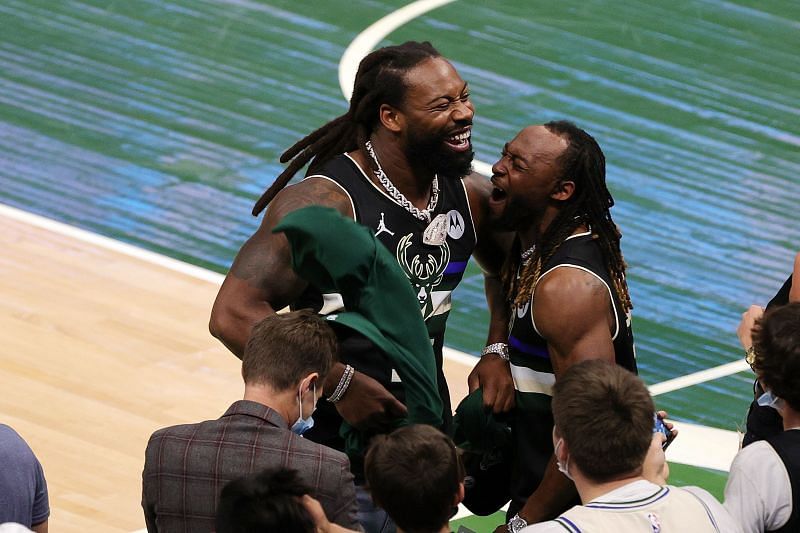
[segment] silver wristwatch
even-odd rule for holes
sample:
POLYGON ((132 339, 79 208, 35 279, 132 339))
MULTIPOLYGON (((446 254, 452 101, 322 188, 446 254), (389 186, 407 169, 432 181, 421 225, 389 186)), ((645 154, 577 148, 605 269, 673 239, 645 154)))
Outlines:
POLYGON ((504 361, 509 361, 509 357, 508 344, 500 342, 487 345, 482 351, 480 355, 482 357, 488 354, 493 353, 499 355, 504 361))
POLYGON ((526 520, 522 518, 519 514, 515 514, 508 522, 507 527, 509 533, 518 533, 524 528, 528 526, 528 524, 526 520))

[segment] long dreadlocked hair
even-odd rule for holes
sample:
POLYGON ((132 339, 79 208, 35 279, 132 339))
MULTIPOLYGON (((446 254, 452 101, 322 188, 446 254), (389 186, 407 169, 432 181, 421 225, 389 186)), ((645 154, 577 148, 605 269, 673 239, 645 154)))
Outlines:
POLYGON ((398 108, 403 102, 407 88, 403 75, 426 59, 442 56, 429 42, 409 41, 400 45, 381 48, 369 54, 360 62, 348 111, 319 128, 296 143, 281 155, 280 162, 289 164, 257 201, 252 211, 254 216, 258 215, 301 168, 311 161, 308 172, 312 173, 327 161, 336 155, 354 150, 365 143, 379 119, 380 106, 385 103, 398 108))
POLYGON ((618 299, 626 312, 631 309, 632 305, 625 277, 626 264, 623 258, 620 247, 621 234, 611 217, 610 209, 615 203, 605 184, 605 157, 596 140, 582 129, 567 121, 554 121, 543 125, 552 133, 559 135, 568 141, 568 145, 558 160, 562 170, 561 180, 567 179, 575 182, 575 192, 545 231, 536 247, 532 257, 520 267, 520 241, 517 237, 503 268, 502 279, 508 300, 517 306, 523 305, 530 297, 541 274, 542 267, 551 258, 561 245, 580 225, 585 224, 591 228, 592 238, 598 241, 618 299))

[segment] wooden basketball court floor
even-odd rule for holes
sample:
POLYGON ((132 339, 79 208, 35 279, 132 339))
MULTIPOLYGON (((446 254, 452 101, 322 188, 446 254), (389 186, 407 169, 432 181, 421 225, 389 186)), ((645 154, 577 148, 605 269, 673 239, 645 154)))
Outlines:
MULTIPOLYGON (((222 276, 43 218, 0 206, 0 294, 0 338, 2 345, 0 419, 25 437, 45 468, 51 504, 50 531, 67 533, 92 531, 129 532, 144 527, 140 499, 144 451, 149 435, 158 427, 219 417, 243 392, 238 360, 208 333, 207 321, 222 276)), ((465 396, 467 367, 449 359, 446 370, 452 384, 453 399, 465 396)))

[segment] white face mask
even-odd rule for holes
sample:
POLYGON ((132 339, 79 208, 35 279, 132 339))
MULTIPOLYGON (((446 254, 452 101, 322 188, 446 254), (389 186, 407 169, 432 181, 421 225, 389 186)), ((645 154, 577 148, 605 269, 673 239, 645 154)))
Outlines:
POLYGON ((772 391, 765 391, 757 400, 757 405, 765 407, 770 407, 780 412, 783 407, 783 400, 772 393, 772 391))
POLYGON ((561 437, 557 442, 554 449, 554 454, 556 458, 557 466, 558 470, 568 478, 572 481, 574 481, 572 477, 568 471, 568 466, 569 461, 568 457, 566 461, 563 465, 558 458, 558 454, 560 446, 562 445, 564 441, 561 437))
POLYGON ((314 420, 312 416, 316 406, 317 399, 316 394, 316 385, 314 382, 313 389, 314 406, 306 419, 302 417, 303 412, 302 397, 300 390, 298 390, 298 399, 300 412, 298 418, 292 426, 291 431, 298 435, 302 435, 314 426, 314 420))

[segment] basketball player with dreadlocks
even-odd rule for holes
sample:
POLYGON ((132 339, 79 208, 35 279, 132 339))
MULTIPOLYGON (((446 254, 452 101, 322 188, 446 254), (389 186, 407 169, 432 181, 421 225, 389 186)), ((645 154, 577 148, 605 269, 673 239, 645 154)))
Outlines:
MULTIPOLYGON (((341 299, 332 294, 322 295, 292 271, 287 238, 271 231, 286 214, 309 205, 329 206, 366 226, 394 254, 416 292, 438 363, 438 383, 446 427, 452 415, 447 386, 441 369, 444 332, 452 292, 462 277, 472 251, 487 275, 487 299, 494 310, 489 341, 505 340, 507 321, 499 274, 504 253, 488 230, 488 200, 492 188, 488 181, 470 173, 472 157, 471 130, 474 111, 467 85, 451 64, 428 43, 408 42, 402 45, 381 48, 363 58, 359 66, 348 111, 296 143, 283 154, 280 161, 290 163, 253 207, 255 216, 269 204, 260 229, 243 245, 223 283, 212 310, 210 331, 239 356, 254 323, 285 306, 314 307, 326 315, 341 309, 341 299), (305 180, 284 188, 293 175, 310 162, 305 180)), ((406 415, 406 406, 391 393, 402 394, 388 360, 363 337, 340 338, 340 362, 334 366, 324 387, 330 401, 320 401, 314 415, 315 424, 306 437, 341 450, 344 445, 338 431, 343 419, 367 435, 387 430, 390 421, 406 415)), ((361 522, 368 531, 383 527, 365 515, 370 506, 360 499, 365 493, 358 488, 361 522)), ((357 485, 363 481, 361 458, 350 456, 357 485)), ((508 381, 493 388, 504 391, 511 377, 498 374, 496 379, 508 381)))
MULTIPOLYGON (((516 447, 511 486, 511 499, 508 529, 515 533, 528 523, 549 519, 566 509, 576 495, 573 485, 556 470, 551 439, 553 420, 550 408, 551 388, 558 376, 575 363, 588 359, 606 359, 635 372, 636 366, 630 320, 631 303, 625 278, 625 266, 620 249, 620 234, 609 211, 614 202, 605 184, 605 158, 596 140, 570 122, 560 121, 525 128, 504 148, 501 158, 493 167, 490 213, 499 225, 517 234, 503 269, 503 280, 511 310, 511 323, 507 346, 497 347, 497 351, 508 350, 509 362, 503 371, 512 376, 517 393, 514 434, 516 447)), ((471 389, 478 388, 475 379, 471 377, 471 389)))

